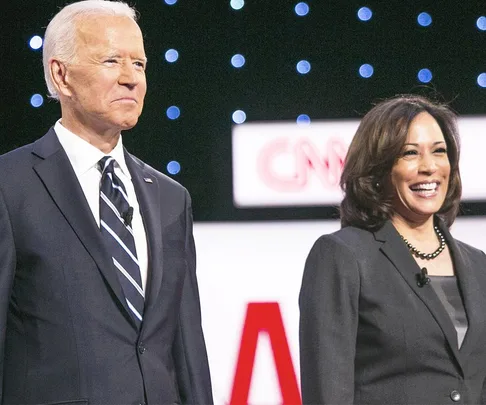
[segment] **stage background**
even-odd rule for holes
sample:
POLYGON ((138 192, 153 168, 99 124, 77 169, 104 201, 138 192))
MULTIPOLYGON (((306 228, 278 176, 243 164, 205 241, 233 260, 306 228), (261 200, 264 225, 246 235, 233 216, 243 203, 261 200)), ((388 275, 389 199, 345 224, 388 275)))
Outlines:
MULTIPOLYGON (((124 134, 124 145, 138 157, 183 184, 192 194, 202 310, 216 403, 243 402, 266 405, 295 402, 295 387, 298 383, 297 298, 306 254, 318 236, 338 229, 336 191, 319 187, 324 171, 314 170, 324 161, 328 181, 340 173, 340 148, 328 148, 329 131, 318 132, 327 125, 335 125, 345 148, 351 131, 375 101, 401 93, 420 93, 449 103, 463 119, 483 123, 486 116, 486 3, 482 1, 433 0, 309 1, 297 7, 298 1, 240 0, 195 1, 185 0, 130 1, 139 11, 148 59, 148 90, 145 108, 138 126, 124 134), (290 192, 265 189, 266 185, 248 177, 258 164, 257 145, 267 135, 281 133, 292 143, 292 132, 301 137, 310 131, 315 160, 307 159, 306 187, 290 192), (250 337, 241 345, 245 322, 250 331, 260 331, 256 339, 250 337), (244 56, 245 64, 238 68, 230 62, 235 55, 244 56), (263 135, 251 129, 263 126, 271 131, 263 135), (256 341, 256 356, 250 353, 256 341)), ((30 41, 36 34, 42 38, 48 20, 66 0, 27 1, 19 0, 2 5, 1 85, 1 121, 0 154, 41 137, 59 117, 59 105, 47 98, 42 69, 41 48, 33 49, 30 41)), ((461 214, 453 228, 453 235, 486 251, 481 233, 486 229, 485 164, 484 156, 486 135, 481 123, 472 128, 465 127, 463 135, 469 151, 463 157, 471 197, 464 200, 461 214)), ((295 175, 295 156, 288 155, 275 166, 283 175, 295 175)))

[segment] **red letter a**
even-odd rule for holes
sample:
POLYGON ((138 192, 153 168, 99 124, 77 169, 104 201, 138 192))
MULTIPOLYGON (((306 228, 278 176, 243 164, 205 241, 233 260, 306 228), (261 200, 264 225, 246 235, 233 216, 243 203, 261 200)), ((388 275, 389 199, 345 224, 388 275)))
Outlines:
POLYGON ((272 349, 281 392, 283 401, 283 405, 300 405, 301 401, 300 394, 283 323, 278 303, 248 303, 246 318, 244 325, 230 403, 232 405, 247 405, 259 334, 263 332, 268 333, 272 349))

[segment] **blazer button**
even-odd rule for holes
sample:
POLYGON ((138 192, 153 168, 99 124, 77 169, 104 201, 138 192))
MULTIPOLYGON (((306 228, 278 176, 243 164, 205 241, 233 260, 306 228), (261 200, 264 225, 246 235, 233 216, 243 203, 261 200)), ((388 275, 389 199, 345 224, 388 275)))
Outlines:
POLYGON ((452 401, 456 402, 460 401, 461 397, 461 393, 456 390, 453 390, 450 394, 450 399, 451 397, 452 401))
POLYGON ((142 344, 141 343, 138 347, 138 350, 140 354, 141 354, 145 353, 146 349, 146 347, 142 344))

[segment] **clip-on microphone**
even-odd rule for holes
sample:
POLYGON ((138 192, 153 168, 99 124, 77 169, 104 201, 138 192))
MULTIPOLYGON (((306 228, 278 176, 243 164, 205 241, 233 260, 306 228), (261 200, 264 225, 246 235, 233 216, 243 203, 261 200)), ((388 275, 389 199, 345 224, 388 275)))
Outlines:
POLYGON ((431 280, 428 276, 427 268, 423 267, 420 272, 416 274, 417 284, 421 288, 429 284, 431 280))

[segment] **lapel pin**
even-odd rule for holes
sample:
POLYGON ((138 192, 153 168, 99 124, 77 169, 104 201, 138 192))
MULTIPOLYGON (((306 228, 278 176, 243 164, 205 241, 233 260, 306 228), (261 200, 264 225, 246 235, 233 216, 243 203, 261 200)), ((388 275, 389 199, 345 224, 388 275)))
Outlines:
POLYGON ((145 177, 144 180, 146 183, 153 183, 152 179, 145 177))

